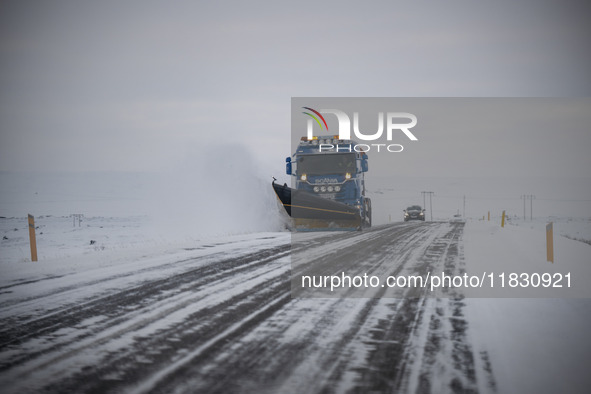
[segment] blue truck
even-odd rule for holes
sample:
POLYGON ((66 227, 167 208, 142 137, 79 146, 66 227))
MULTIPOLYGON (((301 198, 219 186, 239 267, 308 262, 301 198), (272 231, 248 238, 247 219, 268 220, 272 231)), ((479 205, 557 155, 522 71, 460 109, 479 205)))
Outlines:
POLYGON ((368 157, 362 146, 351 140, 342 140, 337 136, 315 136, 310 139, 306 137, 302 138, 294 154, 286 159, 286 173, 295 177, 294 188, 273 183, 274 188, 285 209, 292 219, 295 229, 300 231, 327 230, 357 230, 371 226, 371 201, 366 195, 365 174, 368 170, 368 157))

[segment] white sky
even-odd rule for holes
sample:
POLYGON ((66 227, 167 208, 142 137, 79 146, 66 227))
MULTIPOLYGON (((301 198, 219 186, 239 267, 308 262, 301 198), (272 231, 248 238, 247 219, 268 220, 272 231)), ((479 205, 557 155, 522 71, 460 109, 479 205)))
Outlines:
MULTIPOLYGON (((591 91, 590 13, 585 1, 402 1, 264 2, 130 1, 99 1, 2 1, 0 7, 0 171, 37 170, 100 171, 152 171, 166 166, 173 158, 206 148, 212 141, 244 144, 271 175, 283 172, 284 158, 290 154, 290 100, 291 96, 446 97, 474 97, 589 96, 591 91)), ((458 165, 453 161, 436 163, 440 171, 454 174, 458 165)), ((570 152, 556 150, 568 161, 570 152)), ((589 138, 581 140, 588 149, 589 138)))

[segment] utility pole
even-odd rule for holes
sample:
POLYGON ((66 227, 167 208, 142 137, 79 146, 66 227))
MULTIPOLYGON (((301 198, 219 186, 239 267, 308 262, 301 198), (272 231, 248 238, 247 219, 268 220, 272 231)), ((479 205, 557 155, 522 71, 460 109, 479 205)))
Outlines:
POLYGON ((432 197, 434 194, 434 192, 432 191, 424 191, 420 192, 422 193, 424 201, 424 205, 422 206, 425 206, 425 195, 428 194, 429 194, 430 198, 430 211, 431 221, 433 220, 432 207, 432 197))
POLYGON ((465 219, 465 209, 466 201, 466 197, 464 194, 463 199, 463 213, 462 217, 465 219))
POLYGON ((523 210, 524 222, 526 219, 526 200, 529 199, 530 203, 530 220, 533 220, 533 200, 535 199, 535 195, 530 195, 532 194, 528 195, 522 195, 521 197, 524 201, 524 205, 523 210))
POLYGON ((81 220, 84 215, 82 214, 74 214, 70 215, 73 217, 73 224, 74 228, 77 220, 78 222, 79 228, 80 226, 81 220))

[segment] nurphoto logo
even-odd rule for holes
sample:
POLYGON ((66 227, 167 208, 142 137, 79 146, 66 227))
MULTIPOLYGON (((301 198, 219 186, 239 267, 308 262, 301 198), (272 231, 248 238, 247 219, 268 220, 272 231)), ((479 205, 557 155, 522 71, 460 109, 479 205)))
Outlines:
MULTIPOLYGON (((396 131, 401 131, 410 141, 416 141, 419 139, 409 130, 417 125, 417 117, 413 114, 405 112, 387 112, 384 117, 384 112, 378 112, 378 126, 377 131, 370 133, 360 131, 359 122, 360 117, 358 112, 353 112, 353 133, 356 138, 362 141, 375 141, 380 139, 384 134, 384 123, 386 123, 385 131, 387 142, 392 141, 396 131)), ((350 140, 352 135, 351 130, 351 121, 349 116, 343 111, 336 109, 322 109, 318 110, 308 107, 302 107, 305 111, 301 112, 308 116, 307 123, 307 136, 308 140, 314 139, 314 120, 320 129, 329 132, 328 123, 323 115, 330 114, 335 115, 338 123, 338 134, 339 140, 350 140)), ((358 144, 355 146, 364 151, 369 151, 373 146, 379 152, 381 147, 385 147, 388 152, 402 152, 403 146, 399 144, 377 144, 358 144)), ((320 144, 320 151, 334 149, 334 145, 330 144, 320 144)))

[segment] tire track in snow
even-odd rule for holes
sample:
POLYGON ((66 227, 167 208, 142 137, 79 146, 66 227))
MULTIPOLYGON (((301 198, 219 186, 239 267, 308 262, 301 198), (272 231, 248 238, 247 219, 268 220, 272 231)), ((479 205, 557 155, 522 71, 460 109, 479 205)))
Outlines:
MULTIPOLYGON (((350 362, 354 360, 356 348, 352 344, 371 340, 367 333, 373 329, 374 320, 368 318, 374 315, 380 315, 383 310, 382 303, 392 301, 375 298, 351 299, 334 298, 330 299, 295 299, 240 338, 220 349, 213 360, 199 357, 192 359, 153 388, 157 392, 169 392, 176 389, 180 392, 203 392, 214 393, 237 392, 316 392, 331 391, 348 371, 350 362)), ((387 245, 402 245, 401 249, 394 247, 389 251, 400 259, 395 262, 382 257, 368 260, 365 264, 353 267, 352 275, 388 262, 396 272, 405 264, 415 262, 410 256, 416 247, 413 241, 430 240, 430 230, 439 225, 418 225, 414 226, 379 228, 362 235, 368 245, 348 241, 357 240, 362 236, 353 237, 345 236, 350 249, 342 252, 347 255, 354 248, 376 247, 376 243, 387 245)), ((392 375, 396 368, 391 365, 379 365, 384 373, 392 375)), ((406 338, 403 334, 400 338, 401 345, 405 343, 406 338)), ((378 368, 370 361, 369 369, 378 368)), ((386 337, 382 343, 390 341, 386 337)))
MULTIPOLYGON (((470 342, 467 333, 468 323, 464 311, 463 296, 452 289, 445 289, 448 298, 430 298, 422 299, 411 328, 412 333, 405 347, 404 358, 396 387, 398 391, 405 393, 478 393, 480 387, 485 387, 486 392, 496 392, 496 386, 486 351, 477 353, 470 342), (485 380, 478 385, 477 377, 485 380)), ((438 251, 426 253, 426 262, 433 271, 438 270, 450 275, 463 275, 465 266, 460 242, 464 223, 452 223, 450 231, 430 246, 438 251)))
POLYGON ((92 328, 79 330, 70 340, 81 341, 98 333, 111 331, 120 332, 115 329, 135 316, 146 312, 153 305, 163 301, 168 307, 168 314, 175 309, 174 301, 178 301, 176 294, 185 294, 226 280, 226 278, 257 267, 267 265, 270 261, 286 255, 290 249, 290 245, 283 245, 278 247, 262 250, 242 257, 226 259, 179 274, 146 283, 92 300, 82 304, 56 311, 20 325, 7 326, 0 334, 0 371, 6 370, 46 353, 58 351, 69 343, 57 340, 46 341, 46 346, 41 346, 37 341, 32 350, 24 353, 12 350, 19 345, 33 341, 40 337, 46 337, 62 330, 83 325, 86 320, 93 317, 103 317, 102 324, 94 323, 92 328))
MULTIPOLYGON (((3 332, 12 335, 13 341, 2 348, 0 382, 10 392, 137 392, 206 392, 211 393, 248 392, 436 392, 475 389, 471 346, 463 332, 462 305, 454 300, 427 299, 420 296, 400 299, 379 298, 386 291, 378 288, 371 298, 290 298, 290 245, 282 245, 232 258, 211 262, 196 269, 122 290, 113 296, 90 301, 80 308, 66 311, 64 321, 45 315, 3 332), (449 356, 453 363, 443 364, 439 360, 449 356)), ((353 275, 363 272, 388 275, 457 266, 461 227, 444 223, 410 223, 379 227, 360 233, 329 234, 303 236, 308 249, 332 247, 334 252, 350 257, 343 266, 353 275)), ((336 267, 319 257, 324 273, 331 274, 336 267)), ((295 269, 307 269, 312 262, 299 261, 295 269)))

